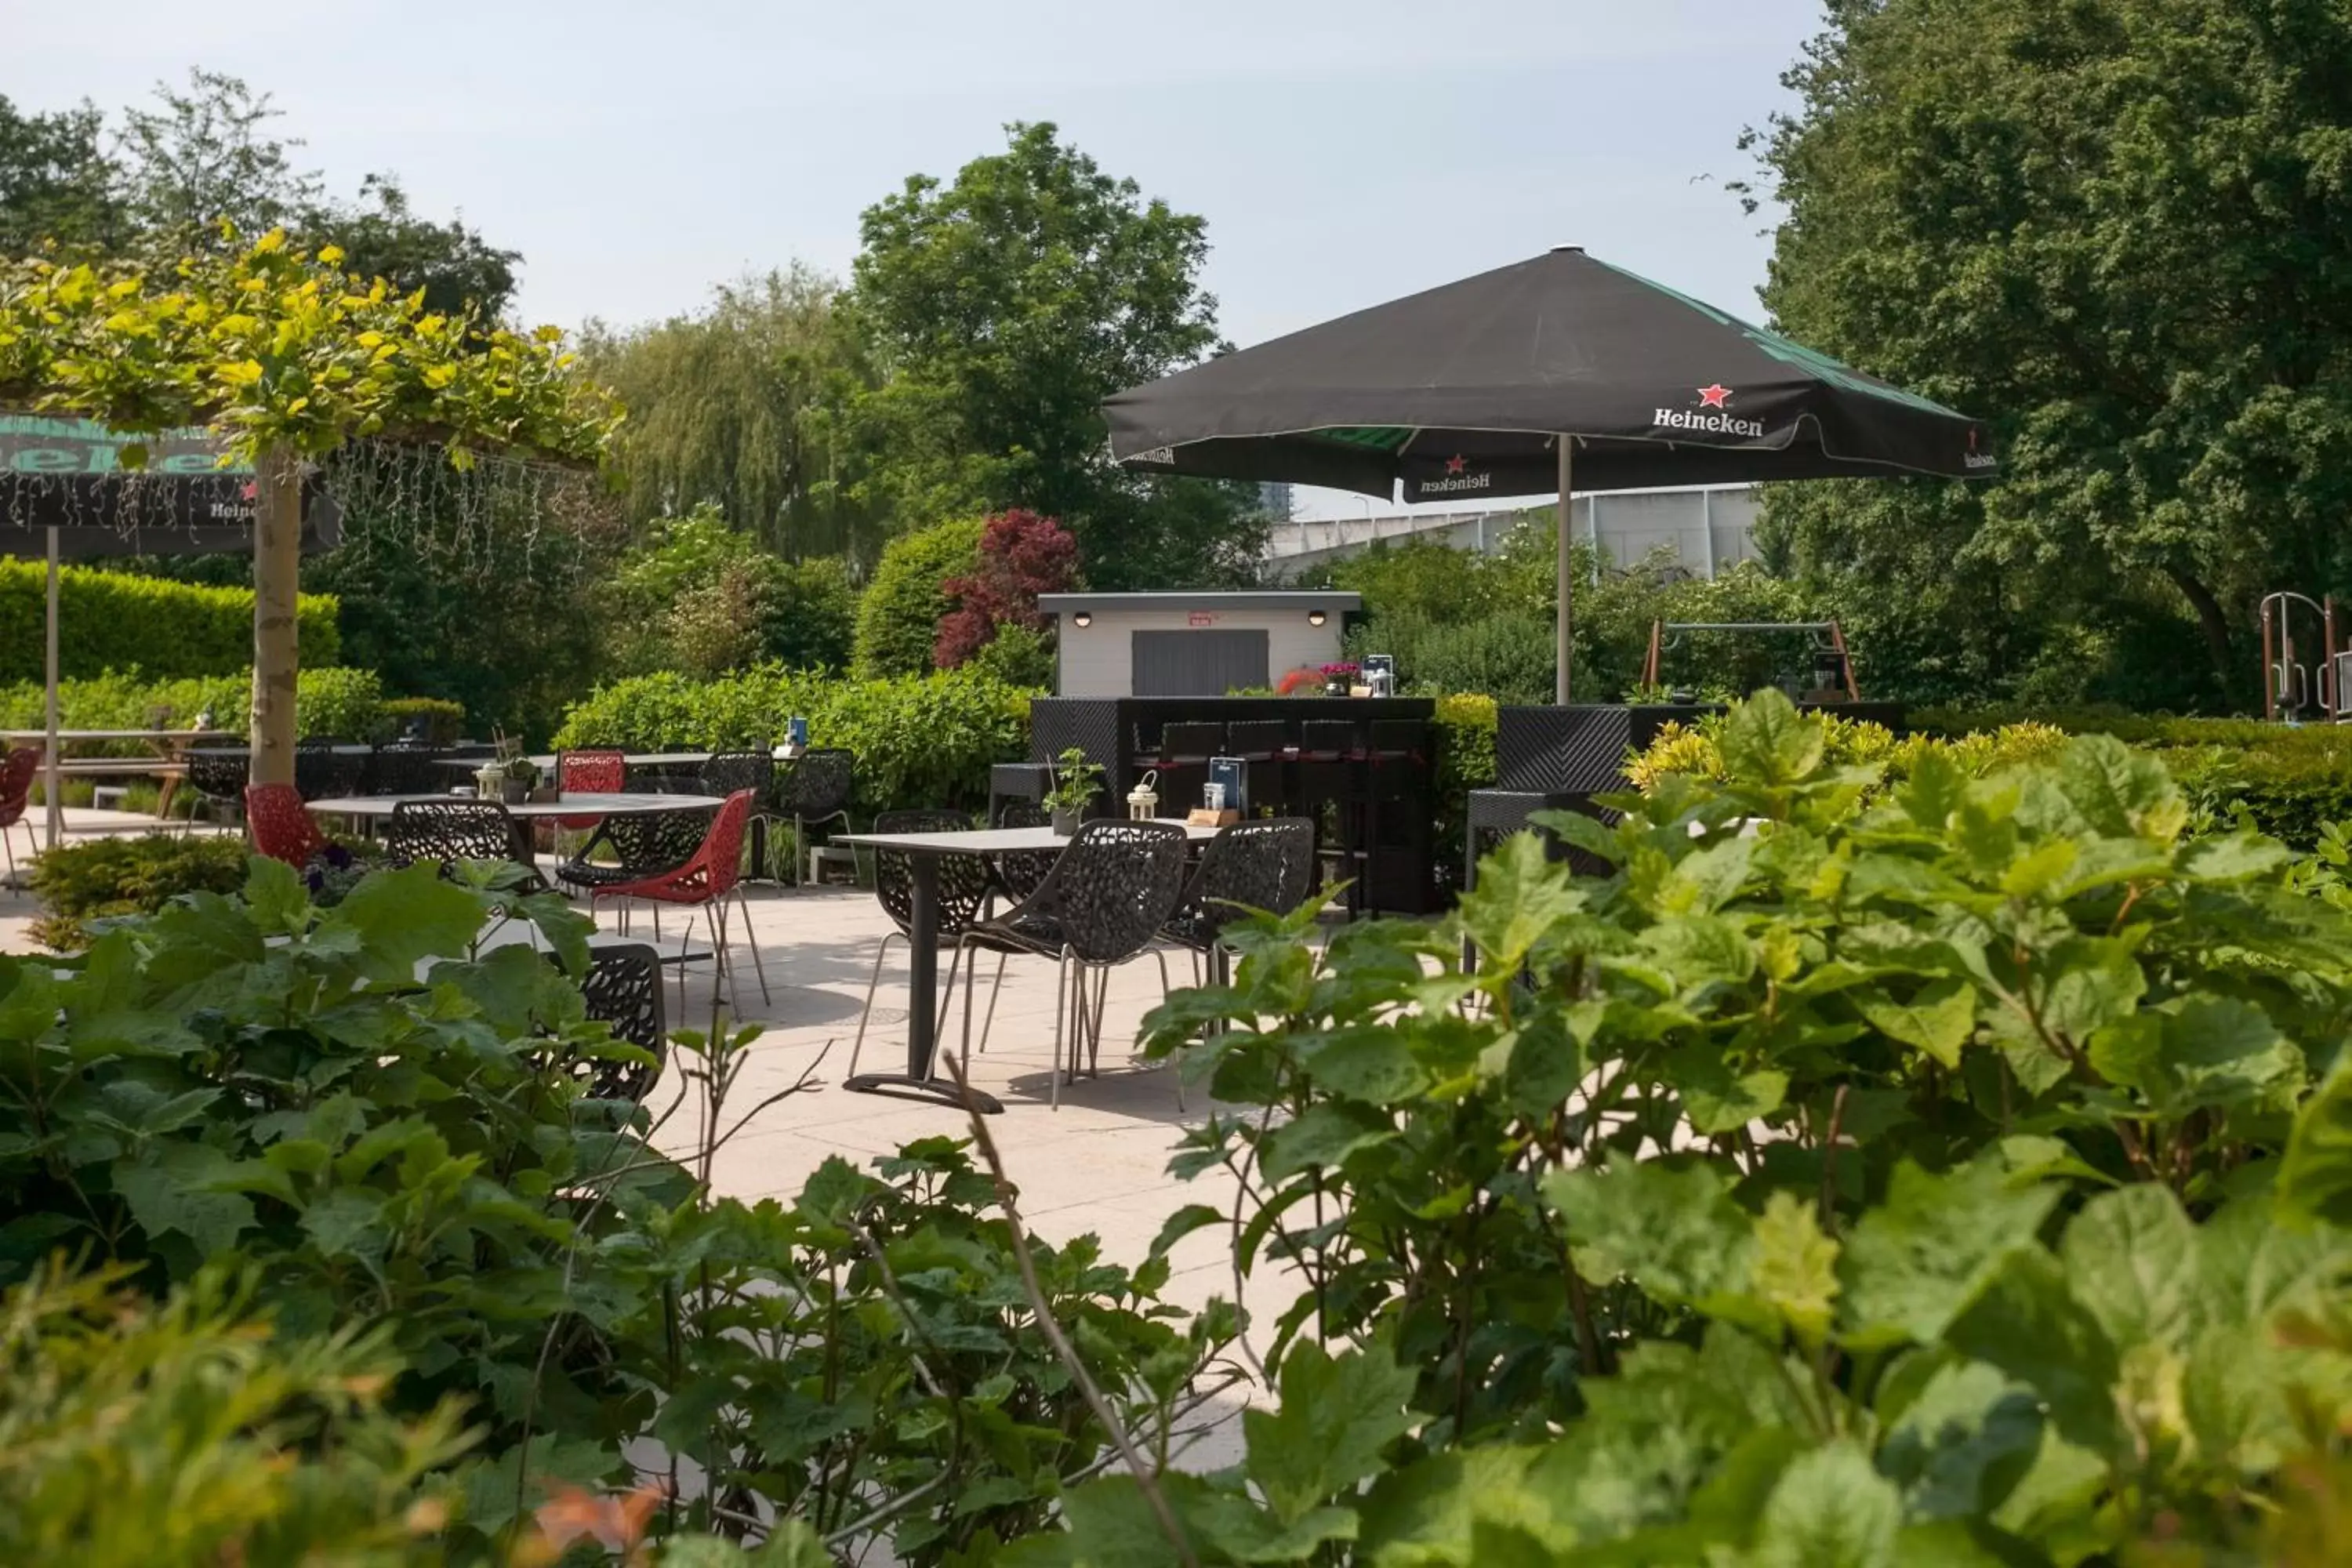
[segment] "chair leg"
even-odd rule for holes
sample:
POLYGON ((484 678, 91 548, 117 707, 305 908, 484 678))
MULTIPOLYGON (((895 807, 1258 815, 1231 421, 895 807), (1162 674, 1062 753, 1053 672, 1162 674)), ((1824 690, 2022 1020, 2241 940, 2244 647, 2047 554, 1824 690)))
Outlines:
POLYGON ((752 929, 752 918, 741 885, 739 881, 732 890, 741 914, 747 944, 751 950, 764 1005, 772 1005, 772 996, 764 974, 764 966, 752 929))
POLYGON ((891 942, 902 939, 899 932, 894 930, 886 933, 878 946, 869 984, 845 1077, 855 1077, 864 1037, 866 1031, 884 963, 891 942))
MULTIPOLYGON (((983 1054, 992 1030, 993 1016, 1001 992, 1008 955, 1000 952, 998 965, 992 984, 991 999, 982 1026, 979 1048, 983 1054)), ((967 987, 976 983, 976 970, 967 976, 967 987)))
MULTIPOLYGON (((1064 1067, 1065 1015, 1074 999, 1071 973, 1071 952, 1066 945, 1059 961, 1056 1016, 1055 1040, 1055 1061, 1050 1080, 1050 1108, 1057 1111, 1064 1067)), ((1076 1025, 1073 1022, 1071 1032, 1075 1038, 1076 1025)))

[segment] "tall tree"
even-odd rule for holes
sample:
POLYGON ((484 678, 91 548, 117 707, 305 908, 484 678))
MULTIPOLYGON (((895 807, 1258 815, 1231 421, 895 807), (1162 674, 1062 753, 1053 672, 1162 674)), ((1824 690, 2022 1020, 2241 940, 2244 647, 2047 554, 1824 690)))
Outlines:
POLYGON ((20 113, 5 96, 0 96, 0 256, 27 255, 47 240, 103 247, 120 244, 128 224, 116 185, 116 168, 102 149, 102 114, 89 104, 54 113, 20 113))
POLYGON ((1139 479, 1110 465, 1099 402, 1110 393, 1194 363, 1216 347, 1215 302, 1198 283, 1207 247, 1203 220, 1143 196, 1135 182, 1104 174, 1090 157, 1063 144, 1051 123, 1011 125, 1007 150, 971 161, 949 184, 921 174, 865 214, 850 307, 872 354, 878 383, 853 401, 848 414, 869 458, 857 489, 904 525, 1018 507, 1065 520, 1079 540, 1087 576, 1100 587, 1173 585, 1229 576, 1236 556, 1253 556, 1255 495, 1243 488, 1139 479))
POLYGON ((1777 493, 1769 514, 1801 563, 1868 574, 1880 603, 1917 601, 1885 592, 1885 572, 1909 559, 1906 585, 1947 594, 1955 632, 1987 603, 2113 644, 2162 596, 2204 650, 2206 668, 2180 695, 2245 688, 2253 670, 2246 633, 2256 597, 2270 586, 2352 590, 2352 13, 2321 0, 1830 0, 1828 26, 1786 79, 1801 106, 1759 138, 1769 192, 1785 204, 1766 300, 1792 334, 1990 419, 2003 439, 2002 483, 1968 498, 1920 485, 1872 500, 1845 486, 1777 493))
POLYGON ((774 550, 793 557, 845 552, 870 564, 881 544, 866 509, 853 494, 831 410, 862 385, 859 347, 837 311, 838 285, 797 265, 719 288, 704 310, 625 332, 591 323, 583 352, 599 379, 614 387, 632 412, 617 452, 627 512, 635 524, 681 515, 705 503, 774 550))
MULTIPOLYGON (((461 470, 488 450, 593 463, 619 419, 604 391, 576 376, 552 327, 525 337, 467 318, 429 314, 415 296, 347 275, 336 249, 294 250, 276 229, 234 256, 194 256, 153 270, 131 261, 63 266, 44 258, 0 264, 0 404, 81 415, 135 435, 194 425, 214 427, 256 466, 253 773, 257 783, 291 782, 293 734, 301 468, 372 437, 441 447, 461 470)), ((135 445, 122 449, 128 467, 144 460, 135 445)))
POLYGON ((247 236, 296 226, 322 203, 323 188, 318 174, 299 168, 292 155, 304 142, 271 133, 269 123, 282 116, 268 93, 257 94, 235 76, 192 68, 184 92, 158 81, 153 106, 124 110, 118 145, 123 195, 133 224, 158 254, 235 247, 220 232, 223 223, 247 236))

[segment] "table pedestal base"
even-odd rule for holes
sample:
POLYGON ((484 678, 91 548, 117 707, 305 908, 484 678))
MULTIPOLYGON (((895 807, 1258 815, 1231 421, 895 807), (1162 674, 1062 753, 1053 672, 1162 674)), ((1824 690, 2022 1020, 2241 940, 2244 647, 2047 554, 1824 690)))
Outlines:
POLYGON ((933 1079, 925 1079, 895 1073, 862 1073, 847 1079, 843 1086, 847 1091, 882 1095, 887 1097, 940 1102, 990 1115, 1002 1114, 1004 1107, 995 1099, 981 1090, 961 1089, 955 1083, 933 1079))

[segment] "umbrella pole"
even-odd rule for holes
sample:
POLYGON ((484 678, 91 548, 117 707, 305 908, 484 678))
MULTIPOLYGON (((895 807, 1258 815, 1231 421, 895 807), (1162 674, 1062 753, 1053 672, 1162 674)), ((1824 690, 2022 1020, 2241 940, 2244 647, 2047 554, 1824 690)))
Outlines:
POLYGON ((1567 706, 1570 700, 1570 655, 1572 616, 1571 519, 1572 438, 1563 432, 1556 437, 1559 489, 1556 552, 1557 593, 1556 637, 1556 705, 1567 706))
POLYGON ((61 771, 59 762, 59 661, 58 638, 59 582, 59 540, 57 527, 46 529, 45 749, 44 758, 47 847, 56 849, 62 834, 61 771))

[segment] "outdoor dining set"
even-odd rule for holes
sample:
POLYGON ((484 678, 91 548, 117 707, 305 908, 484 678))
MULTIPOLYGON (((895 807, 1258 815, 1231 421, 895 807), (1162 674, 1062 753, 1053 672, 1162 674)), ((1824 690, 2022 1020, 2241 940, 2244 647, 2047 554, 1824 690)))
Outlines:
MULTIPOLYGON (((994 1098, 940 1079, 938 1049, 960 976, 964 982, 959 1030, 964 1056, 985 1048, 1007 963, 1015 959, 1051 959, 1059 968, 1052 1103, 1058 1106, 1063 1082, 1098 1062, 1108 971, 1150 954, 1167 984, 1169 953, 1184 952, 1195 974, 1223 973, 1222 931, 1246 909, 1288 910, 1307 896, 1316 874, 1316 825, 1303 819, 1261 818, 1206 827, 1177 820, 1094 820, 1065 837, 1024 801, 1005 804, 994 826, 974 828, 971 814, 947 808, 882 812, 867 832, 846 832, 856 759, 840 749, 636 753, 613 749, 567 750, 543 761, 552 786, 524 799, 483 799, 460 782, 486 760, 478 749, 360 745, 323 737, 300 743, 293 784, 247 784, 248 752, 234 744, 190 749, 188 784, 218 808, 242 810, 256 851, 308 869, 353 858, 327 836, 321 823, 362 825, 373 840, 355 853, 390 865, 509 863, 492 885, 520 894, 553 889, 616 917, 591 938, 588 1012, 659 1058, 668 1026, 662 979, 674 974, 682 1007, 687 966, 708 963, 740 1016, 744 1010, 730 939, 740 929, 763 1003, 772 1001, 744 892, 744 878, 781 870, 805 883, 820 869, 811 839, 829 829, 828 850, 866 855, 875 895, 894 926, 877 952, 845 1084, 851 1091, 937 1098, 1000 1111, 994 1098), (858 1063, 887 954, 901 944, 908 951, 908 1052, 904 1072, 859 1072, 858 1063), (663 940, 663 906, 686 916, 686 931, 663 940), (631 932, 632 912, 650 916, 651 941, 631 932), (984 998, 978 973, 989 954, 996 959, 984 998)), ((606 1061, 583 1065, 604 1091, 648 1092, 658 1069, 625 1072, 606 1061)), ((538 940, 530 922, 514 920, 486 931, 485 945, 538 940)))

